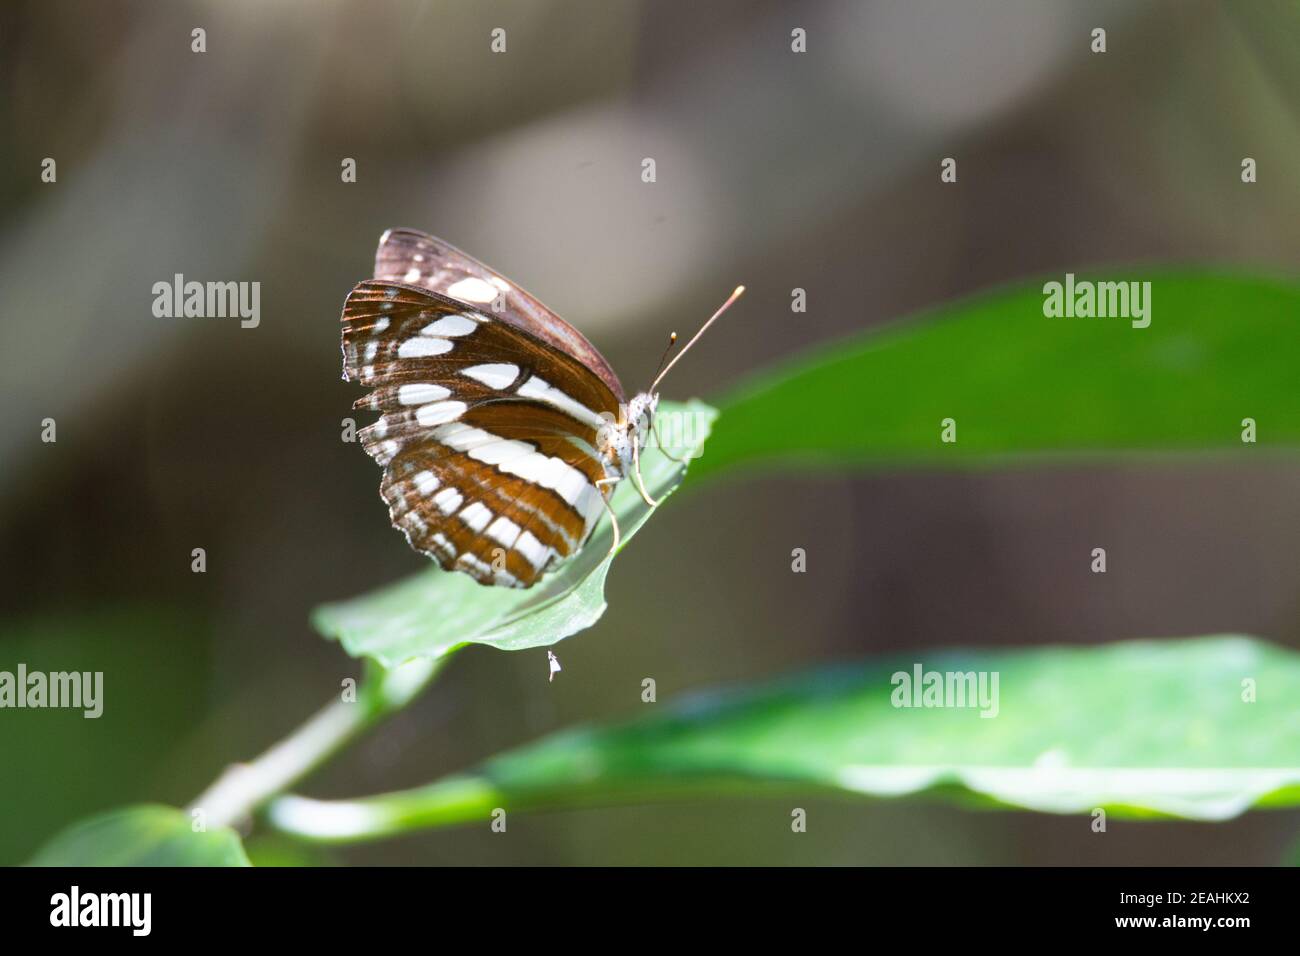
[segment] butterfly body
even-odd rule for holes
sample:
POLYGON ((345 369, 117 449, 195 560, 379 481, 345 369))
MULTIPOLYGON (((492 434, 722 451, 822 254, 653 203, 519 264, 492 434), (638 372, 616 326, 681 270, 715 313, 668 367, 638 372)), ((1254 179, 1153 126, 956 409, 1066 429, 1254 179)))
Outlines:
POLYGON ((651 501, 639 479, 639 455, 647 440, 659 398, 654 386, 628 401, 619 380, 605 359, 579 332, 521 288, 444 241, 411 229, 394 229, 381 236, 372 279, 361 282, 348 295, 342 315, 343 378, 373 389, 354 405, 382 412, 380 419, 359 432, 365 450, 385 469, 380 488, 393 524, 413 548, 435 559, 443 568, 464 572, 483 584, 527 588, 575 554, 586 543, 603 512, 609 511, 617 547, 618 529, 608 502, 617 483, 635 474, 642 496, 651 501))
POLYGON ((624 478, 632 473, 639 449, 646 446, 649 428, 648 423, 652 419, 658 403, 658 394, 639 393, 621 409, 619 418, 609 422, 598 434, 596 447, 606 465, 611 477, 624 478))

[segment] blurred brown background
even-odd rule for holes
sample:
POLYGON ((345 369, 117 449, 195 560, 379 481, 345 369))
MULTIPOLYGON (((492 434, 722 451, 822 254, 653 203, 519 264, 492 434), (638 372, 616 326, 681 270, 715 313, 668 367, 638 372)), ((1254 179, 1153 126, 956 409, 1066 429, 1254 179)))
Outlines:
MULTIPOLYGON (((386 226, 409 225, 443 236, 520 282, 587 333, 634 389, 648 378, 668 330, 693 328, 737 282, 750 288, 735 313, 675 370, 668 397, 716 396, 747 373, 803 348, 1011 278, 1116 263, 1212 262, 1292 275, 1300 248, 1300 16, 1291 2, 610 2, 46 2, 8 2, 0 12, 0 351, 5 400, 0 405, 0 668, 105 669, 106 716, 0 712, 0 862, 18 862, 55 829, 94 810, 145 799, 183 804, 232 760, 253 756, 326 700, 358 665, 307 627, 313 604, 362 592, 423 565, 386 521, 373 462, 339 435, 357 390, 339 381, 338 310, 386 226), (235 319, 154 319, 151 286, 180 272, 188 279, 261 281, 261 327, 245 331, 235 319), (939 184, 939 161, 958 158, 959 184, 939 184), (1242 186, 1241 157, 1258 159, 1260 182, 1242 186), (1108 29, 1108 53, 1088 52, 1092 27, 1108 29), (808 314, 790 314, 791 288, 808 290, 808 314), (190 573, 191 548, 207 549, 208 573, 190 573), (507 29, 507 53, 489 52, 491 28, 507 29), (58 444, 39 441, 44 417, 57 419, 58 444), (641 183, 641 158, 656 158, 658 182, 641 183), (56 158, 58 183, 40 182, 42 158, 56 158), (790 52, 792 28, 807 30, 808 53, 790 52), (357 159, 358 182, 339 181, 344 157, 357 159), (191 53, 192 28, 206 29, 207 53, 191 53)), ((1293 467, 1180 463, 985 473, 763 478, 683 492, 616 563, 603 622, 556 648, 565 671, 548 685, 545 652, 464 651, 429 695, 302 788, 313 795, 344 796, 418 784, 561 726, 638 714, 641 678, 654 676, 663 702, 686 690, 899 649, 1065 643, 1239 630, 1300 648, 1300 482, 1293 467), (1110 574, 1093 577, 1083 556, 1101 542, 1111 553, 1110 574), (809 574, 788 573, 793 546, 809 549, 809 574)), ((710 801, 512 818, 508 841, 469 828, 310 856, 254 838, 254 857, 376 863, 1276 863, 1300 830, 1300 813, 1262 813, 1221 825, 1116 823, 1102 840, 1080 818, 970 812, 928 802, 861 804, 809 798, 810 832, 790 838, 787 800, 710 801)))

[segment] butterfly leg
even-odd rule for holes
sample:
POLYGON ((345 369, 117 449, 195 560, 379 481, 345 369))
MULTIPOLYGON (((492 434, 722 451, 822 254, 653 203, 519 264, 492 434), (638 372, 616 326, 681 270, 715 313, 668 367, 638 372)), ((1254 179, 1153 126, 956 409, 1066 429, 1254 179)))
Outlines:
POLYGON ((601 486, 615 484, 622 478, 612 476, 597 480, 595 484, 605 508, 609 514, 613 535, 613 540, 609 552, 611 556, 618 550, 621 540, 621 534, 616 515, 603 491, 601 486))
POLYGON ((652 418, 651 423, 651 428, 656 440, 656 444, 660 452, 671 460, 683 464, 688 464, 688 459, 680 458, 668 452, 657 429, 657 421, 652 418))
POLYGON ((656 508, 659 502, 650 496, 645 486, 640 467, 640 460, 639 456, 640 446, 639 442, 633 443, 633 454, 635 481, 638 491, 645 502, 652 508, 656 508))

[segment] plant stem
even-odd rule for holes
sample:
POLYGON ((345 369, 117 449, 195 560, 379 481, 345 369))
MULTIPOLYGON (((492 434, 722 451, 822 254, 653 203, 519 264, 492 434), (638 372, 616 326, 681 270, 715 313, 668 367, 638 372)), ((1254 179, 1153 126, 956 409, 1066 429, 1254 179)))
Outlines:
POLYGON ((247 818, 264 803, 305 777, 370 727, 405 706, 419 694, 441 668, 450 655, 434 660, 421 658, 389 671, 373 666, 353 702, 341 698, 328 704, 292 733, 251 762, 232 765, 208 788, 193 801, 188 809, 203 811, 205 827, 229 826, 247 818))
POLYGON ((414 791, 354 800, 321 801, 290 794, 278 796, 267 805, 265 812, 267 822, 278 831, 306 841, 322 843, 352 843, 376 839, 427 828, 454 825, 487 818, 505 799, 487 780, 471 775, 457 775, 414 791))
POLYGON ((524 789, 498 780, 489 765, 453 775, 421 787, 346 800, 317 800, 290 794, 278 795, 263 808, 264 820, 275 830, 303 841, 321 844, 353 844, 431 829, 487 821, 498 807, 513 813, 609 806, 686 798, 705 799, 730 794, 749 796, 790 792, 784 782, 718 774, 655 778, 651 775, 601 782, 563 777, 524 789))

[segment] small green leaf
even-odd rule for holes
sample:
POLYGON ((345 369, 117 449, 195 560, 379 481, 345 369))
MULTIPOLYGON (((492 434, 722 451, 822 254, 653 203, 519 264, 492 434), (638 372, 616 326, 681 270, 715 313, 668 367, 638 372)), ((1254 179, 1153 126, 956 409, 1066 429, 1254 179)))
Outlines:
MULTIPOLYGON (((508 650, 550 645, 595 623, 605 611, 604 584, 613 557, 607 553, 613 537, 606 517, 578 555, 563 568, 527 590, 482 586, 463 573, 444 572, 435 566, 395 584, 363 596, 317 608, 311 618, 316 629, 327 638, 338 639, 352 657, 369 656, 389 668, 415 657, 441 657, 464 643, 480 643, 508 650)), ((661 402, 658 418, 671 454, 682 459, 700 455, 716 412, 699 401, 684 403, 661 402)), ((642 458, 643 478, 652 497, 662 500, 681 482, 686 468, 656 449, 647 449, 642 458)), ((628 479, 619 483, 612 500, 625 545, 648 518, 651 511, 628 479)))
POLYGON ((195 833, 190 817, 180 809, 159 805, 139 805, 108 812, 74 824, 52 838, 27 864, 33 866, 250 866, 237 833, 225 827, 195 833))
POLYGON ((1041 281, 980 295, 831 344, 758 376, 718 403, 721 424, 692 479, 742 465, 880 468, 910 466, 973 467, 1005 463, 1010 456, 1072 457, 1121 453, 1233 451, 1242 456, 1300 446, 1300 389, 1296 388, 1295 356, 1300 353, 1300 284, 1259 278, 1155 271, 1145 274, 1103 277, 1151 281, 1151 324, 1137 329, 1125 318, 1045 318, 1041 281), (1257 421, 1257 443, 1242 443, 1243 418, 1257 421), (941 442, 941 422, 954 420, 956 442, 941 442))
POLYGON ((830 791, 884 798, 936 791, 973 803, 1063 813, 1227 819, 1256 806, 1300 806, 1300 654, 1250 638, 1228 636, 1120 643, 1089 648, 933 653, 818 672, 752 689, 696 695, 624 725, 562 732, 425 787, 344 803, 288 797, 271 806, 270 818, 278 827, 321 840, 359 839, 486 818, 496 806, 511 811, 651 800, 666 796, 757 792, 760 787, 799 799, 830 791), (919 663, 925 672, 981 673, 999 676, 995 717, 981 717, 981 706, 935 708, 895 707, 896 673, 912 674, 919 663))

